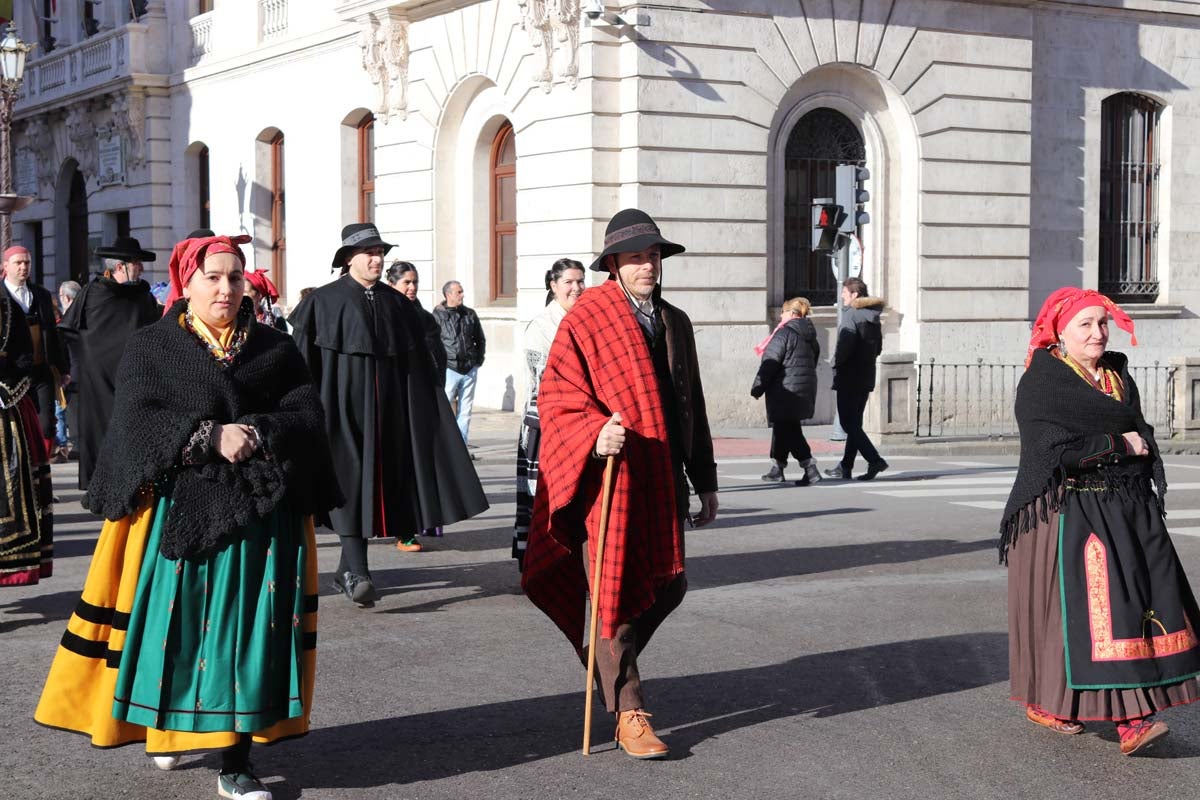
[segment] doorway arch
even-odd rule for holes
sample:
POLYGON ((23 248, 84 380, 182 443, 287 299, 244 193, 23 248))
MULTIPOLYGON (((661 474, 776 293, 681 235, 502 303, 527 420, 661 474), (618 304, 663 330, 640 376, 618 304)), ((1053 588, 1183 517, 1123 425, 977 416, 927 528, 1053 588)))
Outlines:
POLYGON ((815 306, 833 305, 838 292, 837 282, 830 267, 828 254, 812 250, 812 232, 810 209, 814 198, 834 198, 836 166, 847 163, 863 166, 867 160, 863 133, 846 115, 835 109, 822 106, 805 113, 796 123, 788 135, 784 157, 784 206, 783 297, 805 296, 815 306))
POLYGON ((86 182, 75 159, 67 159, 61 168, 55 194, 55 275, 58 283, 71 279, 86 284, 92 265, 92 259, 88 239, 89 215, 86 182))

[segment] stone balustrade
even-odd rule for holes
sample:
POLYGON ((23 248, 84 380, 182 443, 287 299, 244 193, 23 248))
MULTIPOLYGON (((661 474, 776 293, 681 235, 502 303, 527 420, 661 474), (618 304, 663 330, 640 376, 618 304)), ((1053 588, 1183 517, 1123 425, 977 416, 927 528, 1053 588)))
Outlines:
POLYGON ((213 12, 208 13, 194 17, 190 20, 191 38, 191 60, 192 64, 198 63, 212 52, 212 42, 213 12))
POLYGON ((146 26, 138 23, 130 23, 122 27, 66 48, 58 49, 47 55, 28 62, 17 107, 17 113, 36 107, 59 104, 73 95, 81 94, 117 79, 146 71, 146 26))
POLYGON ((286 34, 288 26, 288 0, 260 0, 259 6, 260 10, 260 40, 265 41, 281 37, 286 34))

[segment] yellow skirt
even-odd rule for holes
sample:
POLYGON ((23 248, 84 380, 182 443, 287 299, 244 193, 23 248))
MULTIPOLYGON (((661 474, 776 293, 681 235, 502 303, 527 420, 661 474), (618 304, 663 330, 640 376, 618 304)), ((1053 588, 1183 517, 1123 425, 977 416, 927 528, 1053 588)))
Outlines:
MULTIPOLYGON (((88 735, 94 747, 109 748, 145 741, 148 755, 164 755, 230 748, 238 742, 239 732, 191 732, 160 730, 117 720, 113 715, 113 703, 119 667, 146 546, 154 520, 154 501, 148 501, 126 519, 104 522, 79 603, 69 622, 52 664, 34 718, 41 725, 88 735)), ((279 721, 270 727, 253 732, 253 741, 266 744, 308 733, 316 665, 315 647, 303 651, 301 686, 304 715, 279 721)), ((303 580, 305 596, 314 601, 318 591, 315 537, 311 517, 304 517, 303 532, 307 545, 303 580)), ((310 602, 302 619, 303 632, 315 640, 317 624, 316 603, 310 602)))

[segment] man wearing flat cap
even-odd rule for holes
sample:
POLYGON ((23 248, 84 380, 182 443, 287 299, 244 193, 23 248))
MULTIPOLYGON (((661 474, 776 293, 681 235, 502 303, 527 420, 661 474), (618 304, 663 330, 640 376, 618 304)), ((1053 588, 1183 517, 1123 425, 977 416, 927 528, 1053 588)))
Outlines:
POLYGON ((331 512, 329 523, 341 538, 341 557, 333 584, 359 607, 372 606, 377 597, 367 560, 367 541, 374 537, 409 537, 416 530, 447 525, 476 515, 487 509, 486 498, 438 381, 433 360, 425 343, 425 330, 413 304, 382 280, 384 255, 393 246, 383 241, 373 223, 346 225, 332 265, 342 276, 308 294, 289 317, 294 336, 316 384, 326 413, 326 426, 345 505, 331 512))
POLYGON ((156 253, 142 248, 139 241, 132 237, 118 237, 111 246, 96 248, 96 255, 104 260, 104 274, 85 285, 64 315, 57 329, 67 345, 72 366, 71 375, 78 384, 74 400, 68 407, 68 422, 80 454, 79 489, 86 489, 95 466, 112 411, 117 370, 128 339, 137 329, 158 320, 163 315, 148 283, 141 279, 144 263, 156 261, 156 253))
POLYGON ((585 598, 595 563, 605 459, 615 456, 615 471, 599 592, 599 638, 596 655, 598 679, 608 710, 616 715, 616 742, 630 756, 645 759, 665 758, 669 751, 648 723, 636 658, 665 617, 681 603, 685 590, 683 527, 686 520, 699 527, 713 521, 717 513, 717 476, 691 321, 685 313, 661 298, 661 259, 684 252, 684 248, 663 238, 653 218, 638 209, 626 209, 614 216, 606 229, 605 247, 590 269, 608 273, 608 282, 585 292, 560 325, 540 384, 538 406, 541 419, 543 479, 536 497, 522 581, 527 596, 561 628, 586 664, 583 642, 585 598), (690 517, 688 479, 700 499, 700 514, 690 517))

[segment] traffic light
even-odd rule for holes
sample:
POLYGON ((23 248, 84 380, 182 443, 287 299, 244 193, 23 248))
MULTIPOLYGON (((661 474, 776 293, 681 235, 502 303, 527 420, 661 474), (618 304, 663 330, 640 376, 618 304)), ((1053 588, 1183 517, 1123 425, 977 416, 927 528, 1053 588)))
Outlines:
POLYGON ((839 231, 848 234, 856 234, 859 226, 870 222, 869 214, 859 207, 870 199, 870 195, 864 186, 870 175, 868 168, 847 164, 836 166, 835 175, 835 202, 847 211, 839 225, 839 231))
POLYGON ((836 246, 839 225, 844 214, 840 206, 833 203, 830 198, 814 198, 811 208, 812 230, 811 239, 812 251, 833 251, 836 246))

